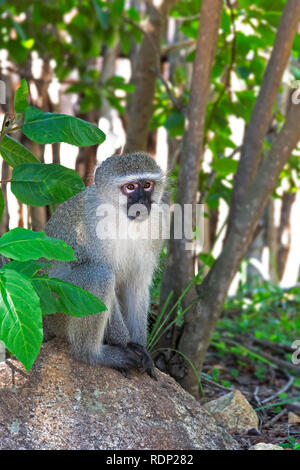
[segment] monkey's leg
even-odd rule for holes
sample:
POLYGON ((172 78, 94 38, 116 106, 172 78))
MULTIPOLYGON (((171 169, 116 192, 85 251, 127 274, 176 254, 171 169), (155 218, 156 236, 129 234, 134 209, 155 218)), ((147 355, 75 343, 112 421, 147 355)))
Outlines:
POLYGON ((151 377, 156 378, 154 363, 146 348, 147 340, 147 320, 149 304, 149 286, 145 281, 144 285, 126 285, 122 286, 121 294, 122 306, 124 303, 124 319, 130 334, 131 341, 128 345, 131 349, 141 356, 143 371, 148 373, 151 377))
MULTIPOLYGON (((130 350, 133 354, 132 358, 133 362, 133 367, 142 367, 142 363, 141 356, 138 352, 131 347, 130 336, 127 326, 125 325, 123 317, 117 299, 115 299, 111 314, 108 322, 106 327, 104 339, 105 343, 127 349, 127 354, 130 350)), ((118 366, 117 369, 124 375, 128 378, 130 377, 129 371, 129 367, 118 366)))
POLYGON ((118 305, 115 292, 115 280, 113 272, 107 267, 103 265, 84 264, 76 267, 65 277, 65 280, 89 291, 100 298, 106 305, 107 311, 98 314, 80 318, 68 316, 66 326, 66 335, 71 345, 74 355, 80 360, 94 364, 100 364, 117 368, 124 372, 131 368, 139 367, 141 362, 137 353, 127 346, 129 340, 129 333, 125 327, 123 334, 119 333, 119 337, 118 344, 103 344, 105 330, 110 319, 113 315, 114 309, 118 309, 118 305))

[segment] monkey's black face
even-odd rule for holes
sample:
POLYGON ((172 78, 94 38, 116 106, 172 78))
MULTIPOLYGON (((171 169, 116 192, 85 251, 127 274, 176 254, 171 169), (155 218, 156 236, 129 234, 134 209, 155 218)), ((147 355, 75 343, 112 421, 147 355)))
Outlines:
POLYGON ((127 215, 130 220, 137 220, 141 221, 148 217, 150 213, 151 209, 151 199, 152 193, 154 189, 154 182, 150 180, 140 180, 138 181, 130 182, 123 185, 121 188, 122 193, 127 197, 127 215))

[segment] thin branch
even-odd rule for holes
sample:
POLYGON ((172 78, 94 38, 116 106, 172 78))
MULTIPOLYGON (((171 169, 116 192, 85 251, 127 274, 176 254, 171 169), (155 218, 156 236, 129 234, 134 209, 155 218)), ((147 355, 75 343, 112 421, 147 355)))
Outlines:
POLYGON ((0 135, 0 145, 4 137, 6 129, 6 124, 8 116, 8 113, 5 113, 3 117, 3 119, 0 135))
POLYGON ((279 343, 275 343, 275 342, 259 338, 253 338, 253 342, 258 344, 266 348, 269 348, 276 351, 278 353, 285 353, 283 352, 291 353, 295 350, 289 346, 284 344, 279 343), (278 351, 281 349, 283 351, 278 351))
POLYGON ((171 89, 167 81, 165 80, 160 71, 160 67, 161 53, 158 49, 150 34, 139 25, 131 20, 127 18, 124 21, 139 30, 148 40, 154 52, 156 61, 156 67, 149 70, 154 73, 164 86, 169 97, 173 104, 175 108, 181 112, 184 112, 184 107, 177 99, 171 89))
POLYGON ((201 375, 201 381, 214 388, 217 388, 224 391, 230 392, 236 390, 232 387, 227 387, 215 382, 212 380, 208 378, 202 374, 201 375))
POLYGON ((186 114, 186 107, 178 100, 177 99, 171 89, 168 83, 164 78, 160 72, 156 69, 151 69, 156 75, 159 80, 161 81, 165 88, 167 93, 175 108, 183 114, 186 114))
POLYGON ((293 371, 299 375, 300 371, 299 366, 296 365, 284 360, 277 358, 270 354, 264 352, 255 348, 248 344, 244 345, 237 342, 228 338, 223 338, 224 342, 231 344, 235 346, 239 346, 258 356, 260 356, 268 362, 274 365, 274 367, 277 367, 285 372, 287 370, 293 371))
POLYGON ((265 424, 266 427, 270 427, 274 425, 283 415, 287 413, 287 408, 285 408, 282 410, 277 414, 270 420, 265 424))
MULTIPOLYGON (((216 175, 216 171, 214 170, 212 170, 210 174, 208 176, 207 181, 205 186, 205 190, 201 193, 198 204, 202 204, 205 203, 208 193, 214 181, 216 175)), ((241 148, 241 146, 238 146, 231 152, 232 153, 225 158, 232 158, 236 153, 240 152, 241 148)))
MULTIPOLYGON (((28 374, 26 374, 23 370, 16 366, 8 359, 6 359, 6 363, 12 371, 13 376, 14 378, 14 372, 16 372, 23 376, 24 378, 28 379, 28 374)), ((14 382, 14 379, 13 380, 14 382)))
POLYGON ((125 23, 129 24, 139 30, 148 40, 155 53, 156 60, 158 65, 160 66, 160 52, 156 46, 156 45, 151 36, 145 29, 130 19, 129 18, 125 18, 124 21, 125 23))
POLYGON ((184 17, 171 17, 173 18, 177 21, 183 21, 181 22, 188 21, 192 21, 200 18, 200 14, 199 13, 197 14, 184 17))
POLYGON ((264 404, 272 400, 281 394, 286 392, 292 385, 295 379, 293 376, 288 376, 289 378, 288 382, 278 391, 276 393, 261 401, 262 404, 264 404))
POLYGON ((169 44, 166 45, 161 48, 161 55, 163 56, 175 51, 179 49, 181 49, 196 45, 196 40, 192 39, 189 40, 179 41, 175 43, 169 44))
POLYGON ((231 78, 231 74, 234 69, 235 58, 236 54, 236 36, 235 17, 233 9, 230 3, 231 2, 227 2, 230 9, 231 19, 231 24, 233 36, 231 48, 231 57, 230 62, 228 66, 223 87, 217 99, 213 105, 210 115, 207 119, 206 126, 206 130, 209 130, 215 114, 218 107, 226 91, 230 89, 231 78))

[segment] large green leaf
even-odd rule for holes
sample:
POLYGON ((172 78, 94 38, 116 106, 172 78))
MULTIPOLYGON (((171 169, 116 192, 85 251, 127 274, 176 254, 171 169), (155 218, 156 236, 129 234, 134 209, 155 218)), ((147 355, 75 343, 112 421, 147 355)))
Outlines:
POLYGON ((25 120, 22 129, 23 133, 30 139, 40 144, 50 144, 58 142, 64 142, 78 146, 87 146, 101 144, 105 139, 105 134, 97 127, 90 123, 69 115, 54 113, 44 113, 36 108, 34 107, 28 107, 25 113, 25 120))
POLYGON ((84 316, 99 313, 107 309, 104 304, 100 299, 89 292, 77 286, 55 278, 50 278, 46 275, 40 276, 35 274, 40 270, 45 268, 51 265, 37 261, 29 261, 25 262, 13 261, 5 265, 1 270, 12 269, 19 273, 31 278, 34 287, 40 298, 42 312, 45 315, 61 312, 74 316, 84 316))
POLYGON ((48 237, 43 231, 39 232, 34 232, 30 230, 22 228, 15 228, 4 234, 0 239, 0 253, 9 258, 19 261, 26 261, 41 258, 53 259, 63 261, 71 261, 76 259, 72 248, 63 241, 55 238, 48 237))
POLYGON ((10 166, 14 167, 17 165, 28 162, 39 163, 41 162, 34 156, 26 147, 9 136, 5 134, 0 145, 0 153, 2 157, 10 166))
POLYGON ((26 204, 34 206, 41 206, 53 203, 61 203, 73 196, 85 188, 83 181, 75 171, 58 164, 42 164, 38 165, 31 163, 25 163, 15 167, 13 171, 12 178, 11 189, 15 196, 21 201, 26 204))
POLYGON ((6 264, 2 269, 13 269, 15 270, 19 273, 24 275, 30 278, 31 277, 38 271, 42 269, 44 269, 50 266, 50 263, 44 263, 37 261, 30 260, 25 262, 17 261, 12 261, 6 264))
POLYGON ((42 312, 40 306, 40 300, 29 279, 16 271, 11 269, 0 270, 0 339, 5 344, 6 348, 20 360, 28 371, 29 370, 38 354, 41 346, 43 337, 42 322, 42 312))
POLYGON ((28 87, 27 83, 25 79, 22 79, 21 82, 19 89, 16 90, 14 101, 14 107, 16 112, 19 113, 23 113, 29 106, 27 99, 28 93, 28 87))
POLYGON ((86 316, 92 314, 96 314, 105 311, 106 307, 100 299, 89 292, 79 287, 59 279, 53 278, 49 278, 46 276, 36 276, 32 278, 33 286, 34 286, 41 299, 41 306, 44 315, 60 312, 70 315, 78 317, 86 316))

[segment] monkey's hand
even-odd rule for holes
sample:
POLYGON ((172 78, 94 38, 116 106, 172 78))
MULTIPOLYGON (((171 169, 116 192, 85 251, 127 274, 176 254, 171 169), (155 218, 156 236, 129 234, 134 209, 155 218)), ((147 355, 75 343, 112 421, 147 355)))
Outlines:
POLYGON ((142 373, 146 372, 149 376, 156 380, 157 380, 157 376, 156 376, 154 363, 150 355, 145 347, 137 343, 131 342, 129 344, 128 342, 128 347, 133 351, 140 356, 142 364, 142 373))
POLYGON ((134 369, 142 367, 143 365, 141 357, 130 345, 132 343, 128 343, 128 345, 126 346, 121 346, 119 345, 114 347, 119 349, 121 358, 120 357, 119 365, 114 367, 117 370, 123 374, 126 378, 130 378, 130 369, 134 369))

